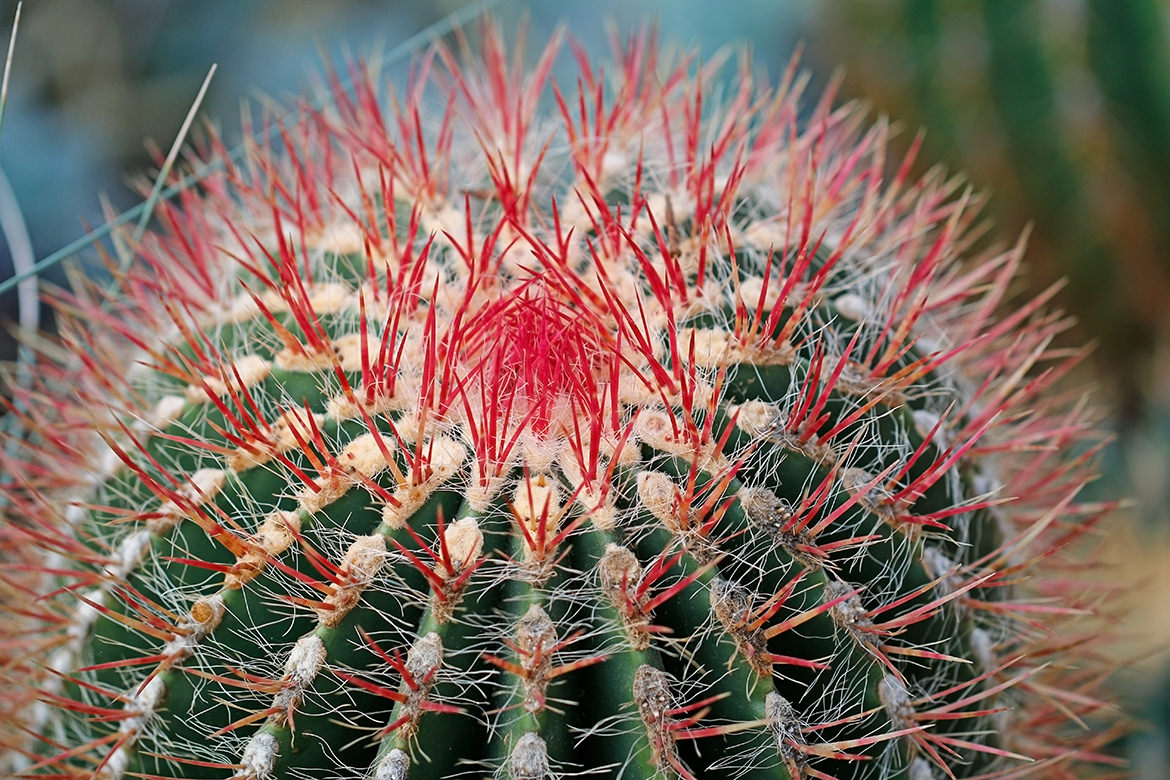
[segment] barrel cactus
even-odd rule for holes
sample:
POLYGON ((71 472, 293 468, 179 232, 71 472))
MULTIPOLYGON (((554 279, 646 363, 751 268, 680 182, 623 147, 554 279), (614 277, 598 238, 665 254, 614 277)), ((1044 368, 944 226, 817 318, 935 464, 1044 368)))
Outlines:
POLYGON ((769 85, 745 61, 729 80, 723 63, 660 54, 652 34, 635 34, 603 69, 575 47, 575 76, 558 86, 551 78, 559 37, 527 68, 489 27, 476 47, 434 47, 400 95, 359 65, 324 79, 333 96, 233 158, 211 131, 192 153, 220 167, 156 211, 158 230, 113 242, 131 260, 111 295, 84 284, 56 295, 62 339, 42 344, 37 384, 13 406, 31 432, 9 448, 4 491, 2 765, 12 776, 66 778, 627 778, 1078 777, 1113 763, 1103 749, 1122 727, 1099 690, 1112 666, 1095 644, 1101 595, 1083 575, 1089 534, 1108 509, 1079 499, 1097 444, 1090 405, 1058 384, 1078 357, 1049 344, 1066 323, 1036 299, 1005 312, 1023 248, 980 249, 976 198, 956 179, 933 173, 918 181, 884 156, 889 128, 826 96, 801 108, 806 79, 794 65, 769 85))

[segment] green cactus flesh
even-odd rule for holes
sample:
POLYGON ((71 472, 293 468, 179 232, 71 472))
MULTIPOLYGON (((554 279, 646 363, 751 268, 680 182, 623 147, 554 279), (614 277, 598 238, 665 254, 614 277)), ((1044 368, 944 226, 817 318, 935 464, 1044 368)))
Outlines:
POLYGON ((45 349, 38 387, 20 399, 33 432, 8 466, 3 606, 16 638, 3 645, 3 766, 17 777, 170 778, 716 778, 1010 777, 1091 773, 1111 732, 1097 688, 1109 669, 1091 645, 1093 595, 1074 558, 1106 508, 1077 502, 1096 437, 1084 404, 1053 389, 1075 358, 1049 345, 1064 324, 1035 301, 998 320, 1021 250, 974 252, 973 203, 954 180, 886 170, 884 125, 870 129, 827 97, 797 122, 803 80, 792 68, 771 88, 742 71, 732 93, 713 98, 714 69, 660 57, 646 35, 621 48, 610 77, 579 61, 579 97, 549 85, 555 41, 532 71, 510 62, 492 33, 472 65, 438 47, 404 97, 383 103, 373 74, 281 129, 280 141, 233 162, 212 135, 204 154, 227 165, 160 211, 117 295, 60 293, 65 348, 45 349))

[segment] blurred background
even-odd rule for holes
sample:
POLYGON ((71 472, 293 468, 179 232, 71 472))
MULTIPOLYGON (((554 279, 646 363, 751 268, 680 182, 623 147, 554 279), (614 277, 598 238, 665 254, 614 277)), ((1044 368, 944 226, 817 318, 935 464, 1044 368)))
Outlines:
MULTIPOLYGON (((1153 724, 1117 749, 1130 753, 1140 779, 1170 780, 1168 653, 1170 636, 1170 3, 1163 0, 833 0, 591 0, 587 3, 511 0, 496 10, 507 29, 527 16, 531 41, 540 41, 562 22, 589 51, 606 53, 606 22, 626 31, 646 20, 657 21, 663 39, 711 54, 729 43, 750 45, 758 66, 776 76, 800 42, 815 85, 824 85, 839 66, 844 68, 844 97, 864 99, 873 114, 888 114, 904 129, 896 143, 906 147, 920 127, 927 131, 919 171, 936 162, 967 172, 976 189, 991 195, 987 212, 1008 242, 1031 225, 1029 285, 1034 293, 1067 277, 1056 303, 1079 320, 1067 344, 1097 343, 1082 378, 1093 382, 1116 439, 1105 455, 1096 494, 1135 499, 1113 529, 1111 556, 1131 580, 1131 618, 1119 628, 1117 651, 1134 664, 1116 683, 1129 705, 1153 724)), ((263 95, 286 98, 304 93, 324 56, 394 49, 468 2, 450 0, 25 0, 0 142, 0 280, 12 276, 12 250, 43 259, 104 220, 99 193, 118 211, 140 202, 126 182, 151 171, 145 140, 168 149, 213 62, 219 65, 200 112, 215 119, 230 144, 238 140, 240 104, 263 95), (32 248, 20 250, 22 219, 32 248)), ((17 293, 0 297, 0 360, 14 360, 17 293)), ((0 0, 0 27, 11 23, 17 3, 0 0)), ((64 269, 57 265, 42 277, 61 284, 64 269)))

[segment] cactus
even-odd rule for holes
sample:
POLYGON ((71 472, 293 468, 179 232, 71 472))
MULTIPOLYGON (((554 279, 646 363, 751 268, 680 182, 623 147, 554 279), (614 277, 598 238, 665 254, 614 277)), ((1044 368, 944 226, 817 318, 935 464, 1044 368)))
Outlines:
POLYGON ((421 61, 405 93, 388 98, 376 72, 352 66, 352 91, 330 74, 332 98, 233 159, 212 131, 193 153, 221 167, 157 211, 158 230, 114 243, 134 257, 113 295, 86 284, 56 295, 62 343, 42 346, 38 383, 18 403, 32 432, 7 460, 3 533, 2 766, 14 776, 73 778, 449 778, 454 777, 791 778, 1079 776, 1111 761, 1101 749, 1122 728, 1099 689, 1112 667, 1094 643, 1103 591, 1080 576, 1093 529, 1109 508, 1077 500, 1099 442, 1089 405, 1057 384, 1079 356, 1049 346, 1067 323, 1037 299, 998 320, 1023 251, 974 252, 978 199, 938 172, 912 181, 909 158, 887 173, 887 129, 826 96, 801 110, 806 79, 794 64, 772 85, 742 63, 729 93, 711 91, 722 65, 660 55, 652 35, 636 33, 604 71, 577 49, 574 92, 551 81, 558 37, 528 69, 489 27, 476 54, 439 45, 421 61))

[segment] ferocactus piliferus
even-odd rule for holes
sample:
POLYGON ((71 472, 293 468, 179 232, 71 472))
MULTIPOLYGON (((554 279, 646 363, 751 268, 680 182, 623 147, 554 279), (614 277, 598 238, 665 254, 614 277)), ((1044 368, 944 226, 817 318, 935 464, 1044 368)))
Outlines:
POLYGON ((604 67, 577 50, 575 76, 553 83, 559 39, 529 69, 488 29, 475 55, 435 46, 400 95, 358 65, 322 109, 307 108, 236 159, 210 134, 195 153, 222 166, 157 209, 157 230, 122 248, 134 257, 112 295, 85 286, 57 295, 61 342, 43 347, 35 385, 17 398, 29 434, 6 462, 0 721, 4 771, 25 778, 453 778, 890 778, 1069 776, 1092 772, 1114 728, 1097 690, 1110 668, 1093 646, 1093 597, 1073 553, 1105 508, 1078 500, 1098 440, 1087 404, 1058 387, 1076 357, 1051 345, 1065 322, 1036 299, 1004 314, 1023 249, 981 250, 973 198, 958 180, 886 159, 888 128, 824 97, 802 110, 805 81, 794 66, 769 85, 744 64, 728 79, 717 65, 660 55, 651 35, 635 34, 604 67))

